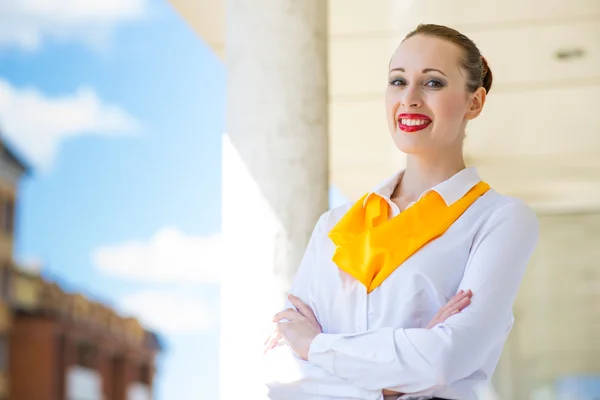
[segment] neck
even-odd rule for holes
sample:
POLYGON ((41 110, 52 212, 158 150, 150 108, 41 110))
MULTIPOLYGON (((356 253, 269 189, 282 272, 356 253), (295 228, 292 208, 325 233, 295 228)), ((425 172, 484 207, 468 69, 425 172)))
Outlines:
POLYGON ((447 180, 457 173, 466 168, 463 156, 462 151, 458 153, 447 151, 427 156, 412 154, 407 156, 407 166, 401 180, 393 194, 394 197, 401 197, 413 201, 417 200, 423 192, 438 184, 447 180))

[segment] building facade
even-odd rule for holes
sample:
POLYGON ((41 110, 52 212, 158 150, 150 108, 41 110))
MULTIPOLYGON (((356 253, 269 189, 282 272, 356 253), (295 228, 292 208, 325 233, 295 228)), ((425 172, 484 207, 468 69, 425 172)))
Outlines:
POLYGON ((0 399, 4 400, 9 399, 9 383, 10 379, 9 370, 10 338, 14 317, 10 300, 11 284, 11 275, 13 263, 13 246, 18 184, 20 178, 29 168, 0 140, 0 399))
POLYGON ((5 274, 9 276, 9 303, 12 314, 7 344, 8 350, 8 400, 150 400, 152 396, 152 386, 155 369, 155 358, 160 348, 156 335, 144 329, 136 319, 120 317, 108 307, 91 301, 80 294, 70 294, 63 291, 57 284, 45 281, 39 275, 25 272, 14 267, 5 274))
POLYGON ((155 359, 161 348, 159 339, 156 334, 144 329, 136 319, 120 316, 107 306, 90 300, 81 294, 65 292, 57 283, 46 280, 38 273, 19 268, 13 260, 13 244, 17 198, 18 180, 29 168, 11 151, 1 144, 0 159, 0 400, 152 400, 153 379, 155 372, 155 359))

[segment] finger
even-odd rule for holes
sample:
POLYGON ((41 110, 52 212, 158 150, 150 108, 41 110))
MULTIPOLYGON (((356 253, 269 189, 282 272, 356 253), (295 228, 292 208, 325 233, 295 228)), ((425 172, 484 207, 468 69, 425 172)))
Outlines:
POLYGON ((272 346, 272 342, 274 338, 278 333, 277 332, 273 332, 267 338, 264 344, 265 350, 265 351, 272 346))
POLYGON ((445 311, 445 309, 440 309, 434 316, 432 319, 432 322, 437 320, 441 318, 441 317, 445 311))
POLYGON ((451 307, 451 311, 458 310, 460 311, 465 308, 471 303, 471 300, 468 296, 467 298, 463 298, 462 300, 455 304, 451 307))
POLYGON ((452 315, 456 314, 470 304, 470 299, 472 296, 472 290, 460 290, 457 294, 452 297, 447 303, 440 308, 431 321, 427 326, 427 328, 431 328, 437 324, 443 322, 452 315))
POLYGON ((446 311, 448 311, 452 312, 456 310, 460 311, 461 310, 468 306, 471 302, 471 299, 467 297, 468 298, 463 298, 463 299, 456 303, 451 307, 446 311))
POLYGON ((440 309, 441 313, 443 313, 451 309, 466 298, 470 298, 472 296, 472 292, 470 290, 466 291, 461 290, 461 291, 454 296, 440 309))
POLYGON ((471 302, 471 299, 472 298, 468 297, 461 300, 461 301, 456 304, 455 308, 457 308, 461 310, 468 306, 471 302))
POLYGON ((427 326, 428 330, 429 329, 437 325, 446 321, 446 319, 458 312, 458 310, 453 310, 455 311, 449 311, 434 318, 427 326))
POLYGON ((288 298, 290 301, 298 310, 302 315, 308 318, 311 318, 316 320, 314 313, 310 307, 300 299, 299 298, 295 296, 290 294, 288 298))
POLYGON ((265 344, 264 351, 265 353, 270 350, 274 348, 278 343, 282 337, 282 336, 279 332, 275 331, 268 339, 266 343, 265 344))
POLYGON ((265 345, 269 342, 269 341, 273 335, 273 334, 277 332, 275 331, 273 332, 268 336, 267 337, 264 343, 262 344, 265 345))
POLYGON ((462 290, 457 293, 457 294, 453 296, 447 304, 447 305, 451 306, 459 302, 463 299, 469 297, 470 297, 470 291, 466 291, 462 290))
POLYGON ((449 317, 461 311, 469 305, 471 301, 470 298, 465 298, 447 310, 442 314, 443 321, 444 321, 449 317))
POLYGON ((269 341, 272 340, 273 337, 278 335, 280 334, 276 328, 270 335, 268 335, 264 343, 265 347, 269 341))
POLYGON ((266 353, 271 350, 278 346, 280 341, 282 337, 283 336, 279 335, 274 337, 273 338, 273 339, 269 341, 265 347, 264 348, 264 353, 266 353))
POLYGON ((273 322, 279 323, 282 319, 286 319, 291 322, 292 321, 296 320, 301 315, 297 310, 290 308, 276 314, 273 319, 273 322))
POLYGON ((428 328, 437 324, 438 323, 443 321, 444 319, 444 315, 446 311, 446 308, 442 308, 436 313, 428 325, 428 328))
POLYGON ((448 312, 448 313, 442 316, 442 317, 438 323, 442 323, 444 322, 450 317, 460 312, 460 310, 459 309, 455 309, 448 312))
POLYGON ((457 293, 457 294, 450 298, 450 300, 446 303, 438 310, 438 314, 442 314, 443 313, 451 307, 457 302, 461 300, 461 299, 465 297, 465 292, 462 290, 457 293))

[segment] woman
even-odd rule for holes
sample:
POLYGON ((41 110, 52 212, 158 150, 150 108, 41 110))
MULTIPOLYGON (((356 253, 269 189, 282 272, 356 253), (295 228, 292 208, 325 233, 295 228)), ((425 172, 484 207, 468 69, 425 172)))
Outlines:
POLYGON ((462 151, 466 125, 481 113, 492 85, 492 75, 487 63, 471 40, 453 29, 436 25, 421 25, 403 40, 391 58, 385 101, 390 132, 397 148, 407 154, 407 167, 355 203, 330 210, 319 218, 293 285, 290 308, 276 315, 277 330, 266 346, 271 347, 280 340, 298 356, 299 379, 286 385, 276 380, 270 383, 270 398, 345 399, 417 398, 472 399, 474 386, 490 380, 513 322, 512 306, 525 269, 538 239, 538 221, 533 211, 519 200, 497 193, 481 180, 474 168, 466 168, 462 151), (453 309, 452 315, 434 318, 432 327, 427 325, 437 311, 457 293, 464 304, 453 309))

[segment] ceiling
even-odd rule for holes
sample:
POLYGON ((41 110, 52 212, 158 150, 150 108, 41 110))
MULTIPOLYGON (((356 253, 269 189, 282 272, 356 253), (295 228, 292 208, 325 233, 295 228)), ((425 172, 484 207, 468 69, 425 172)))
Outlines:
MULTIPOLYGON (((422 21, 449 25, 460 30, 475 41, 490 64, 494 75, 494 86, 482 115, 469 126, 465 150, 468 161, 478 166, 483 177, 499 191, 523 198, 541 212, 564 212, 600 209, 600 0, 546 0, 542 2, 527 0, 455 0, 451 1, 435 0, 402 1, 394 0, 329 0, 330 139, 331 180, 348 198, 355 198, 394 171, 403 161, 388 137, 383 105, 383 98, 389 57, 403 35, 422 21)), ((174 7, 220 58, 224 58, 225 0, 169 0, 174 7)))

